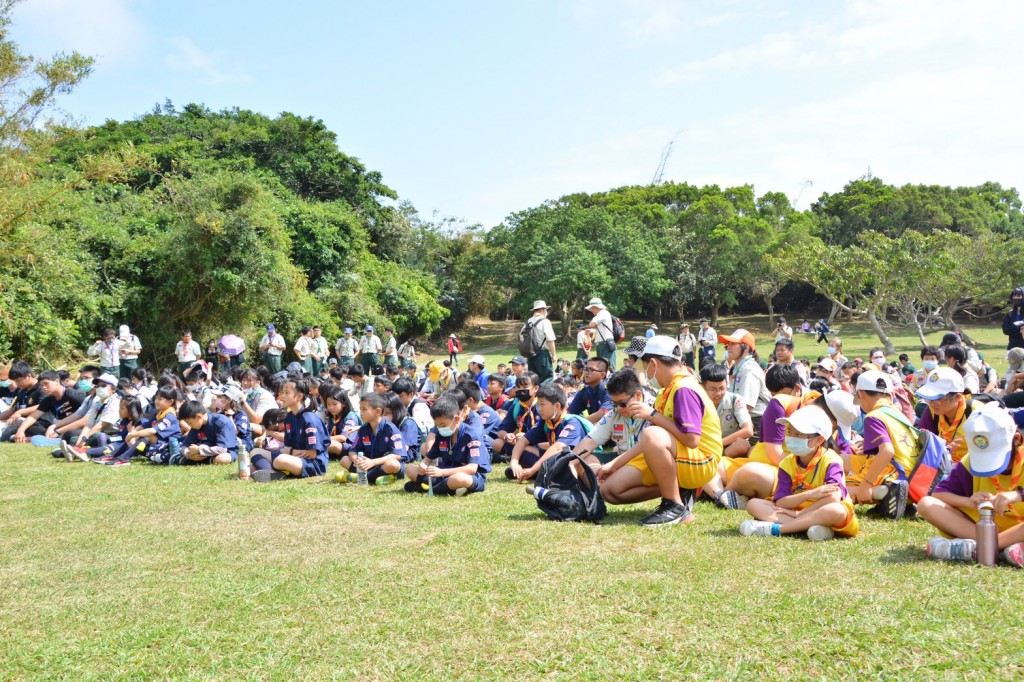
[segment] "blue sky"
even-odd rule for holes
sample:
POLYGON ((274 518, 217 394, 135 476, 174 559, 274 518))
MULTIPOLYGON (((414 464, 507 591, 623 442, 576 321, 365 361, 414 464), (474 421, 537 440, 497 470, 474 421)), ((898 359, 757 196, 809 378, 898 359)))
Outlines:
POLYGON ((61 106, 83 125, 133 118, 168 98, 178 105, 198 101, 214 109, 238 106, 273 116, 282 111, 320 118, 337 133, 340 149, 360 159, 425 216, 452 217, 491 227, 510 213, 568 193, 651 182, 664 145, 675 140, 663 179, 726 185, 752 183, 757 193, 783 190, 801 207, 869 171, 891 183, 977 184, 989 180, 1024 189, 1024 133, 1021 128, 1024 3, 1007 0, 960 2, 929 0, 825 2, 695 2, 664 0, 521 0, 517 2, 293 1, 27 0, 15 10, 14 39, 37 57, 72 48, 97 57, 96 72, 61 106))

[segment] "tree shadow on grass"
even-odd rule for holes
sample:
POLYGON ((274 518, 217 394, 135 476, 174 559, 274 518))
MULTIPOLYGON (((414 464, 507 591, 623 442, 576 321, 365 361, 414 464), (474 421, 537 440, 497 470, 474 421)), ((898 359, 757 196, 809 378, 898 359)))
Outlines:
POLYGON ((919 563, 927 561, 927 553, 919 546, 910 544, 903 547, 895 547, 889 548, 885 554, 879 558, 880 563, 887 564, 902 564, 919 563))

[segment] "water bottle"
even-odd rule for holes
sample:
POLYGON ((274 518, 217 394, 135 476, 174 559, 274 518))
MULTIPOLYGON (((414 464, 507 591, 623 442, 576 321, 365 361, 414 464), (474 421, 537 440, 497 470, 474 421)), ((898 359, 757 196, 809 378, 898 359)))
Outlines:
POLYGON ((991 502, 983 502, 978 505, 979 519, 976 525, 977 541, 976 550, 977 561, 980 565, 991 567, 995 565, 998 543, 997 530, 993 519, 994 507, 991 502))
POLYGON ((525 487, 526 493, 532 495, 538 500, 543 500, 547 493, 548 493, 548 489, 541 486, 535 486, 530 484, 525 487))
POLYGON ((242 480, 249 480, 249 454, 244 444, 239 447, 237 458, 238 468, 238 477, 242 480))
POLYGON ((357 484, 360 486, 368 486, 368 479, 366 470, 365 470, 358 466, 358 461, 357 464, 357 484))

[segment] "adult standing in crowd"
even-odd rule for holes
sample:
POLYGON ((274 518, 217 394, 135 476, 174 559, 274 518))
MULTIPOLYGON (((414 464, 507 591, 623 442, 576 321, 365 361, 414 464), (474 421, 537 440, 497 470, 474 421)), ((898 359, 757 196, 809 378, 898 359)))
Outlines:
POLYGON ((583 324, 579 323, 577 326, 577 338, 576 342, 577 350, 576 360, 581 360, 585 362, 590 357, 590 353, 592 348, 593 338, 591 331, 583 324))
POLYGON ((548 315, 549 308, 543 300, 538 300, 533 302, 532 315, 524 326, 530 333, 535 334, 542 342, 534 355, 527 358, 527 363, 529 370, 537 374, 542 384, 554 378, 554 365, 557 361, 557 353, 555 341, 556 337, 548 315))
POLYGON ((376 367, 380 364, 380 355, 383 349, 381 340, 375 333, 373 325, 367 325, 364 329, 364 336, 360 339, 359 346, 359 362, 363 368, 365 376, 373 376, 376 367))
POLYGON ((649 327, 645 333, 645 338, 649 339, 654 337, 658 331, 658 327, 655 323, 651 323, 649 327))
POLYGON ((680 331, 677 337, 677 341, 683 354, 683 359, 686 365, 692 369, 695 369, 694 360, 694 356, 697 345, 697 339, 690 331, 690 326, 686 323, 680 324, 680 331))
POLYGON ((616 367, 616 344, 612 316, 610 312, 600 298, 594 297, 589 302, 585 309, 595 315, 588 325, 595 330, 595 345, 597 356, 603 358, 608 361, 610 370, 614 371, 616 367))
POLYGON ((300 331, 300 335, 293 348, 294 354, 298 362, 302 366, 304 374, 312 374, 312 354, 314 350, 314 344, 312 338, 312 328, 308 326, 303 326, 300 331))
POLYGON ((120 352, 121 346, 119 341, 116 337, 116 332, 112 329, 105 329, 100 340, 98 340, 87 350, 87 354, 93 357, 97 357, 101 368, 102 373, 109 374, 119 378, 120 375, 120 352))
POLYGON ((177 369, 179 376, 184 377, 184 373, 196 363, 200 358, 202 354, 202 350, 194 340, 190 329, 186 328, 181 331, 181 338, 175 347, 175 352, 177 363, 177 369))
POLYGON ((394 328, 389 326, 385 328, 385 337, 383 343, 383 349, 384 363, 385 367, 399 367, 399 359, 397 345, 397 340, 394 335, 394 328))
POLYGON ((312 374, 318 377, 327 370, 330 351, 327 339, 322 336, 322 331, 321 327, 317 325, 312 328, 312 345, 313 349, 312 356, 312 374))
POLYGON ((343 336, 338 339, 335 348, 339 364, 342 368, 351 367, 355 364, 355 359, 359 352, 359 344, 357 340, 352 337, 353 331, 351 327, 346 327, 343 332, 343 336))
POLYGON ((1008 341, 1007 350, 1024 347, 1024 335, 1022 335, 1022 328, 1024 328, 1024 287, 1015 287, 1012 292, 1010 298, 1011 309, 1004 317, 1002 327, 1003 333, 1008 336, 1008 341))
POLYGON ((715 350, 718 340, 718 336, 714 328, 710 326, 708 319, 702 317, 699 321, 700 329, 697 338, 700 349, 700 369, 706 365, 715 363, 715 350))
POLYGON ((793 340, 793 330, 787 323, 785 318, 780 316, 777 320, 777 324, 775 332, 775 342, 778 343, 784 340, 793 340))
POLYGON ((449 355, 449 361, 452 366, 458 368, 458 353, 462 352, 462 345, 456 334, 453 333, 449 335, 447 342, 447 348, 449 355))
POLYGON ((141 343, 137 336, 132 334, 128 325, 120 325, 119 329, 118 340, 120 347, 120 378, 130 378, 133 372, 138 366, 138 359, 142 349, 141 343))
POLYGON ((271 374, 275 374, 281 371, 281 357, 287 346, 284 338, 277 332, 274 324, 268 324, 266 327, 266 333, 261 339, 259 348, 262 364, 270 370, 271 374))

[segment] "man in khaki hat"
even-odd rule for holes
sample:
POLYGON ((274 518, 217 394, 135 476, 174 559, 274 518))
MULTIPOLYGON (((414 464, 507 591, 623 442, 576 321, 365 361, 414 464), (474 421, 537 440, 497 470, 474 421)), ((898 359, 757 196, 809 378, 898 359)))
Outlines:
MULTIPOLYGON (((557 361, 557 352, 555 342, 556 337, 548 315, 549 306, 542 300, 535 300, 532 307, 532 315, 527 321, 520 332, 520 339, 531 339, 535 352, 531 355, 526 354, 529 370, 537 374, 542 384, 554 378, 553 366, 557 361)), ((525 351, 521 342, 520 352, 525 351)))
POLYGON ((598 356, 608 361, 611 370, 616 370, 616 342, 611 314, 600 298, 595 297, 589 300, 586 310, 594 315, 589 324, 590 327, 595 329, 595 335, 594 347, 598 356))

